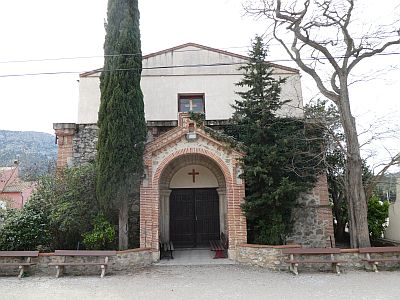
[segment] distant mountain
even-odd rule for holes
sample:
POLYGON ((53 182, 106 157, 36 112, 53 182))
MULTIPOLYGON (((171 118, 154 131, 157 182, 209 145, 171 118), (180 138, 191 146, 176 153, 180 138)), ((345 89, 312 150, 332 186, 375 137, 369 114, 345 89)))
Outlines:
POLYGON ((20 164, 20 176, 26 180, 34 180, 38 177, 46 173, 51 169, 54 168, 57 151, 57 147, 54 135, 40 132, 22 131, 12 131, 0 130, 0 166, 11 166, 16 158, 18 159, 20 164))

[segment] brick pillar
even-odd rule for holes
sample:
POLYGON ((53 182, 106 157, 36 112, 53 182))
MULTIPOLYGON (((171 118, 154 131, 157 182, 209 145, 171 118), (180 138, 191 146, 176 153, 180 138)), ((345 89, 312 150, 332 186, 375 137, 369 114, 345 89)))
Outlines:
POLYGON ((57 163, 57 168, 63 168, 72 166, 73 150, 73 138, 76 132, 76 123, 53 123, 53 129, 55 130, 56 138, 56 142, 58 146, 57 163))
POLYGON ((315 188, 318 192, 319 197, 320 201, 320 205, 318 208, 318 218, 324 225, 324 233, 326 237, 327 241, 327 247, 330 247, 332 241, 332 247, 335 247, 335 240, 334 235, 333 220, 332 209, 330 205, 329 200, 328 187, 326 174, 322 174, 324 175, 320 175, 317 184, 315 188))

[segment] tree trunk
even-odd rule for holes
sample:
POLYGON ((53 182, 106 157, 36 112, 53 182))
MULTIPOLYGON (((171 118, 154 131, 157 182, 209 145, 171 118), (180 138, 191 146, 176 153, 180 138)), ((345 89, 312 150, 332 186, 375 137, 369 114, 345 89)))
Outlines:
POLYGON ((124 200, 121 204, 119 211, 119 250, 124 250, 128 249, 128 202, 124 200))
POLYGON ((352 248, 366 247, 370 246, 369 234, 367 218, 367 206, 364 189, 362 181, 362 176, 361 159, 354 158, 347 161, 348 167, 348 179, 346 183, 348 185, 349 195, 349 201, 351 204, 351 209, 348 213, 352 215, 353 222, 351 223, 355 228, 351 228, 354 233, 350 234, 351 240, 351 244, 352 248))
POLYGON ((340 81, 341 87, 340 102, 338 107, 340 112, 343 127, 346 138, 347 150, 347 177, 345 182, 349 205, 350 238, 351 248, 365 247, 369 247, 370 245, 367 217, 367 204, 362 179, 362 163, 355 120, 351 113, 347 83, 347 78, 341 78, 340 81))

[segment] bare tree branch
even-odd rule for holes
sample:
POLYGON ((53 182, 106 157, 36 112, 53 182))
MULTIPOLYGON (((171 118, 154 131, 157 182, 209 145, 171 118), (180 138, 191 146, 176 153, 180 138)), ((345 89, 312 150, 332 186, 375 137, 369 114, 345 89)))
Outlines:
POLYGON ((368 200, 372 195, 375 188, 378 183, 380 182, 387 172, 389 168, 395 165, 399 165, 400 163, 400 153, 397 153, 374 177, 370 180, 366 188, 366 195, 368 200))
POLYGON ((399 39, 392 41, 386 42, 382 47, 366 52, 365 52, 359 56, 353 61, 349 64, 348 69, 348 73, 362 60, 366 58, 371 57, 377 54, 381 53, 389 47, 393 45, 400 45, 400 37, 399 39))

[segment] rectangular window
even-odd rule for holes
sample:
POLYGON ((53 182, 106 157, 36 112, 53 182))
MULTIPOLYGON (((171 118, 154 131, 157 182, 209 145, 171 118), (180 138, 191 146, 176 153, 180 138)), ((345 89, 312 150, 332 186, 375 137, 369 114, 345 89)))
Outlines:
POLYGON ((204 98, 204 94, 197 94, 195 95, 178 95, 178 111, 181 112, 187 112, 191 111, 197 113, 204 113, 205 111, 204 98))

